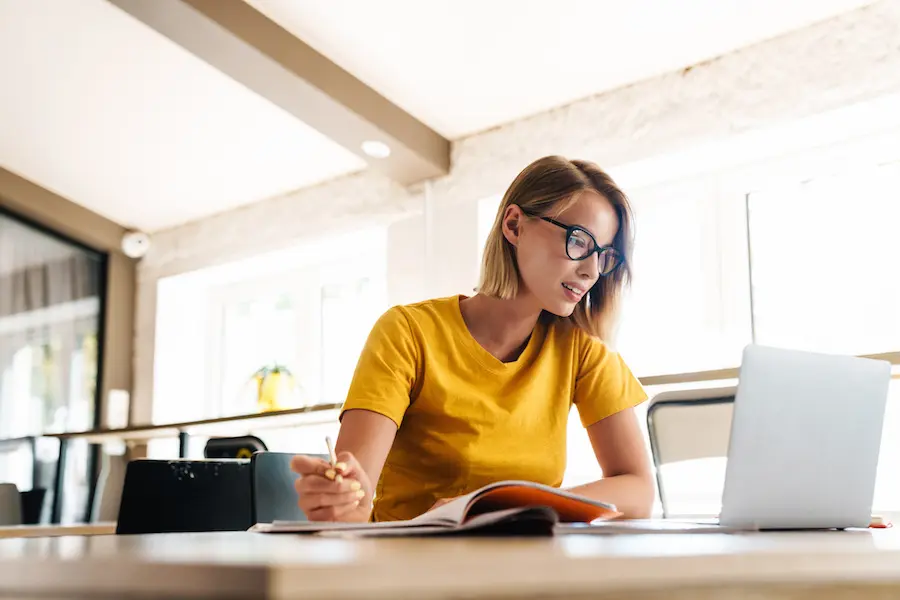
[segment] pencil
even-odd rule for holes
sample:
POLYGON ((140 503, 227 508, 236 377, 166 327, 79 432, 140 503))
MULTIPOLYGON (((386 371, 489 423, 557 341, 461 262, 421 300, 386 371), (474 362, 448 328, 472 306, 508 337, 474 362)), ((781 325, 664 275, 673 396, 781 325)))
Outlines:
POLYGON ((329 435, 325 439, 327 446, 331 468, 326 474, 328 478, 339 483, 343 481, 343 476, 337 472, 337 459, 332 441, 329 435))
POLYGON ((332 441, 330 436, 326 436, 325 441, 327 446, 331 467, 334 469, 336 469, 337 460, 332 441))

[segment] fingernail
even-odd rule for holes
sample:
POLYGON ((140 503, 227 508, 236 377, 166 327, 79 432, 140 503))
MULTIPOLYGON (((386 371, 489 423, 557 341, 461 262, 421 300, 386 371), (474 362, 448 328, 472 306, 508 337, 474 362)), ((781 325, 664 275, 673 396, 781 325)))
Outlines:
POLYGON ((334 481, 337 483, 341 483, 343 480, 343 476, 340 474, 336 474, 334 478, 334 481))
POLYGON ((339 462, 335 464, 335 468, 339 471, 346 471, 348 468, 347 464, 343 462, 339 462))
POLYGON ((361 489, 360 489, 356 491, 356 496, 361 499, 365 497, 365 491, 361 489))
POLYGON ((333 469, 328 469, 325 473, 325 477, 329 479, 330 480, 335 480, 336 474, 335 470, 333 469))
POLYGON ((358 507, 360 503, 360 501, 358 500, 353 503, 354 508, 358 507))
POLYGON ((361 484, 357 481, 353 481, 350 486, 351 490, 354 491, 361 490, 361 484))

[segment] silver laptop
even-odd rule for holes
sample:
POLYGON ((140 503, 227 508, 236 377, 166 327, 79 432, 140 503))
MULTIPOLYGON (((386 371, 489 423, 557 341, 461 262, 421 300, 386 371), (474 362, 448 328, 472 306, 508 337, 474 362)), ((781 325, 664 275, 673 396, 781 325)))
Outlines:
POLYGON ((746 529, 798 529, 867 527, 870 522, 876 475, 891 368, 886 361, 823 354, 750 345, 744 351, 735 401, 719 526, 746 529))

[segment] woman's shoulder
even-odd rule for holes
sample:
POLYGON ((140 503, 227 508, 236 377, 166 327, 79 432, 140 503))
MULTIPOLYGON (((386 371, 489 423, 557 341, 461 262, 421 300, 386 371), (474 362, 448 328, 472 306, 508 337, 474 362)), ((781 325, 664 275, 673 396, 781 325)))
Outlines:
POLYGON ((576 325, 567 319, 555 319, 547 323, 548 337, 552 339, 555 344, 568 348, 572 348, 578 356, 583 359, 588 355, 602 355, 609 352, 609 347, 604 340, 576 325))
POLYGON ((455 327, 462 317, 459 316, 459 297, 450 296, 445 298, 434 298, 406 304, 396 304, 384 312, 378 319, 375 328, 386 332, 390 335, 408 335, 415 338, 430 337, 437 331, 443 331, 455 327))
POLYGON ((456 316, 459 312, 459 298, 455 296, 430 299, 406 304, 396 304, 383 313, 378 322, 383 326, 404 327, 411 331, 426 331, 435 329, 437 327, 444 328, 457 322, 456 316))

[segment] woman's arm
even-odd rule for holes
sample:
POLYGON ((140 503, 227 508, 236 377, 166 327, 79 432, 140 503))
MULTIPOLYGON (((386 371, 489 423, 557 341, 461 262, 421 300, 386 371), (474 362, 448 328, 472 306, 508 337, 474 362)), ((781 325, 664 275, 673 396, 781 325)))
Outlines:
POLYGON ((655 486, 651 466, 640 428, 632 408, 627 408, 590 425, 587 430, 597 460, 603 472, 603 479, 572 488, 571 491, 599 501, 615 504, 620 512, 624 513, 625 518, 646 518, 650 516, 655 493, 655 486))
POLYGON ((354 456, 363 470, 370 486, 367 493, 365 506, 370 510, 372 495, 397 432, 397 426, 390 418, 372 411, 361 409, 350 409, 343 414, 336 447, 336 453, 348 452, 354 456))
POLYGON ((311 521, 367 522, 370 518, 375 486, 397 431, 397 425, 389 418, 369 410, 356 409, 346 411, 343 416, 336 451, 338 461, 335 469, 324 459, 306 455, 297 455, 292 460, 291 469, 301 476, 295 481, 299 506, 311 521))

